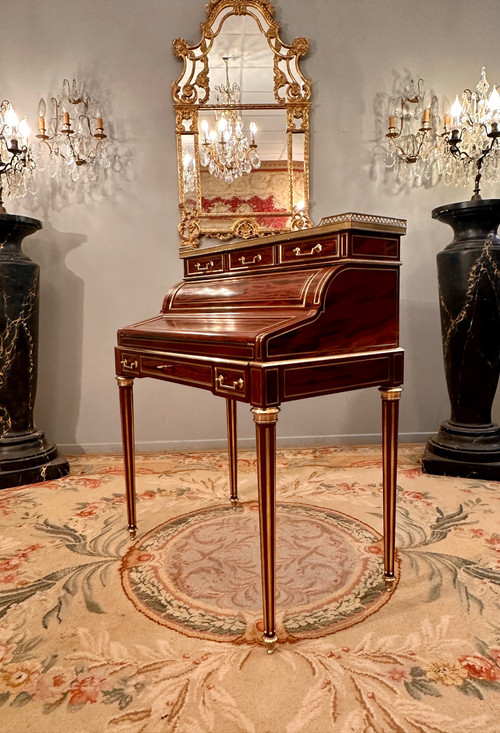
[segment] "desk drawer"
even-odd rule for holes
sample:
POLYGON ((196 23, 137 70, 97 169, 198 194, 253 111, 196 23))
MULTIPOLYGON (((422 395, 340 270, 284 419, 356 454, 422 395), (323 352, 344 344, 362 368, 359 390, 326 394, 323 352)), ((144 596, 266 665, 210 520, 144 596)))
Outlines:
POLYGON ((256 269, 274 264, 274 248, 265 246, 231 251, 229 254, 229 271, 236 271, 256 269))
POLYGON ((339 250, 339 237, 336 235, 330 239, 319 242, 311 241, 303 243, 290 242, 281 246, 280 249, 281 256, 280 257, 281 262, 294 263, 298 263, 316 261, 338 256, 339 250))
POLYGON ((210 387, 212 384, 212 370, 210 365, 193 361, 159 356, 140 356, 140 370, 141 376, 149 376, 170 381, 176 381, 193 385, 210 387))
POLYGON ((223 272, 223 254, 211 254, 202 256, 190 258, 186 259, 186 276, 191 277, 199 275, 209 275, 223 272))

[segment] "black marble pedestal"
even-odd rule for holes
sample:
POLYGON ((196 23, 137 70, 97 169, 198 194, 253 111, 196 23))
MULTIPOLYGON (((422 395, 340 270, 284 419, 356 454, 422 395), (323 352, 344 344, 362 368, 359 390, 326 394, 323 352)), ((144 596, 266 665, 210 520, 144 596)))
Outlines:
POLYGON ((37 382, 38 346, 39 283, 39 266, 23 253, 21 247, 23 239, 41 228, 41 222, 32 218, 0 213, 0 489, 57 478, 69 473, 69 463, 63 458, 59 457, 55 445, 34 427, 33 416, 37 382))
POLYGON ((491 410, 500 374, 500 240, 496 234, 500 219, 500 199, 470 201, 439 207, 432 212, 433 218, 452 225, 455 238, 437 257, 444 361, 448 391, 451 405, 451 417, 441 425, 439 432, 428 441, 423 460, 423 470, 432 474, 500 480, 500 426, 491 422, 491 410))

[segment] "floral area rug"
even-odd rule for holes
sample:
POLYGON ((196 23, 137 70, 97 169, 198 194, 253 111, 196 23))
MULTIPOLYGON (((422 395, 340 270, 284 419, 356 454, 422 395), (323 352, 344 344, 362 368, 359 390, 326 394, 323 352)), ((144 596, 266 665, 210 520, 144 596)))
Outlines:
POLYGON ((219 452, 138 455, 138 538, 132 543, 127 535, 122 465, 119 456, 90 456, 71 459, 72 474, 56 481, 0 491, 0 730, 12 733, 313 733, 500 733, 500 483, 423 475, 419 468, 422 446, 401 447, 398 480, 398 585, 389 595, 381 582, 381 448, 363 447, 281 450, 277 460, 278 500, 277 596, 279 645, 271 656, 262 648, 256 475, 254 455, 246 450, 238 456, 240 504, 235 510, 229 504, 227 456, 219 452))

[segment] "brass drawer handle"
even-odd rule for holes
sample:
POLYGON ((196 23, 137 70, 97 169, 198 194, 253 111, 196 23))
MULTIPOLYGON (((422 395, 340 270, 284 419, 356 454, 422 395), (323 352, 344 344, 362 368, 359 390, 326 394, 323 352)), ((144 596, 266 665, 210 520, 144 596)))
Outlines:
POLYGON ((239 390, 243 389, 244 385, 244 380, 241 378, 233 381, 232 385, 224 384, 225 377, 223 375, 219 375, 216 379, 217 384, 218 383, 219 387, 223 388, 227 390, 239 390))
POLYGON ((213 267, 214 265, 213 261, 209 261, 204 268, 200 262, 196 263, 195 267, 199 272, 203 272, 207 271, 213 267))
POLYGON ((173 369, 175 365, 171 364, 161 364, 163 365, 158 365, 156 368, 161 371, 168 371, 173 369))
POLYGON ((138 368, 138 361, 136 360, 130 362, 125 358, 121 360, 121 364, 125 370, 126 369, 133 370, 138 368))
POLYGON ((322 244, 318 243, 308 252, 302 252, 300 248, 301 247, 296 247, 293 251, 296 257, 297 256, 305 256, 317 254, 321 253, 322 249, 322 244))
POLYGON ((246 261, 245 256, 240 257, 239 260, 240 261, 242 265, 250 265, 255 264, 261 261, 262 260, 262 256, 259 252, 259 254, 255 255, 252 260, 246 261))

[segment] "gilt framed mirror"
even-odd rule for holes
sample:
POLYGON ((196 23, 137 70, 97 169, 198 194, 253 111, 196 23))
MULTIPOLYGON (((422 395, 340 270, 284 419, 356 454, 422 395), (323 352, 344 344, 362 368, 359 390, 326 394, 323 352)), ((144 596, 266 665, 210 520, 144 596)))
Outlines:
POLYGON ((311 83, 301 72, 298 60, 308 52, 308 40, 299 36, 289 46, 280 39, 278 22, 274 21, 274 7, 266 0, 211 0, 206 7, 207 19, 201 26, 201 40, 193 46, 183 39, 173 41, 174 54, 184 63, 182 73, 172 86, 176 128, 179 191, 181 252, 198 247, 206 238, 224 240, 252 238, 310 226, 309 213, 309 119, 311 83))

